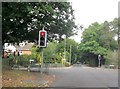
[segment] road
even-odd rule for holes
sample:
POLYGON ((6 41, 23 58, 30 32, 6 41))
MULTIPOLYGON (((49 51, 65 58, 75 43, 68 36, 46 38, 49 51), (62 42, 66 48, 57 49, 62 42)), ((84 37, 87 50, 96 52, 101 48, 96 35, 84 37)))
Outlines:
MULTIPOLYGON (((65 88, 66 89, 70 88, 74 89, 76 88, 87 89, 91 88, 89 89, 119 89, 117 88, 107 88, 110 87, 118 87, 118 70, 116 69, 110 69, 100 68, 96 68, 81 66, 83 67, 79 66, 72 66, 70 67, 65 67, 53 68, 49 68, 49 74, 51 75, 55 75, 55 77, 56 77, 54 82, 53 83, 50 87, 53 87, 61 89, 65 88)), ((35 71, 39 71, 39 68, 33 68, 30 70, 35 71)), ((27 70, 27 68, 20 68, 20 70, 27 70)), ((51 89, 53 88, 49 88, 51 89)))
POLYGON ((57 68, 51 69, 50 68, 49 73, 52 74, 56 75, 56 79, 52 85, 50 86, 53 87, 71 87, 75 88, 74 87, 78 88, 83 87, 90 87, 95 88, 96 86, 96 89, 101 87, 109 89, 106 87, 118 87, 118 70, 116 69, 112 70, 114 69, 109 69, 97 68, 83 67, 71 66, 73 67, 63 68, 57 68))

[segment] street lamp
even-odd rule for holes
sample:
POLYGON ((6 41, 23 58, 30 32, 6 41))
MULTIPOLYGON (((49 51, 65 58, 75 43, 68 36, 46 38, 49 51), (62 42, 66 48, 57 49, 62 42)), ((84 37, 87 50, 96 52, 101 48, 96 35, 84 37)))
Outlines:
POLYGON ((71 48, 72 46, 70 44, 70 59, 69 62, 71 66, 71 48))
POLYGON ((65 39, 64 44, 64 61, 66 61, 66 58, 65 60, 66 56, 66 52, 65 54, 66 50, 66 35, 64 35, 61 37, 65 39))
POLYGON ((65 36, 65 41, 64 52, 64 60, 66 57, 66 34, 65 36))

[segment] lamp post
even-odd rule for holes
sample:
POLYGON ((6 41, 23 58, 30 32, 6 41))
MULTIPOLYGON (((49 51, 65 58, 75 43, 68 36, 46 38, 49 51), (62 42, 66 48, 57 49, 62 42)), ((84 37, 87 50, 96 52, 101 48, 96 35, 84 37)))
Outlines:
POLYGON ((66 57, 66 34, 65 36, 65 40, 64 51, 64 61, 66 57))
POLYGON ((66 35, 62 35, 62 37, 64 40, 64 49, 63 56, 62 63, 63 65, 66 60, 65 57, 66 59, 66 52, 65 54, 66 50, 66 35))
POLYGON ((69 62, 71 66, 71 44, 70 46, 70 59, 69 62))

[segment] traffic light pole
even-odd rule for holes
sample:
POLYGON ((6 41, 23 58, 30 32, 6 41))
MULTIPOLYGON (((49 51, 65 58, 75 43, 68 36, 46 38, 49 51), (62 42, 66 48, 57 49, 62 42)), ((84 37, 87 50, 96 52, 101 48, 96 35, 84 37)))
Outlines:
POLYGON ((43 73, 43 55, 44 51, 43 53, 43 48, 41 48, 42 55, 41 66, 41 76, 43 73))
POLYGON ((44 51, 43 53, 43 48, 46 47, 47 43, 47 31, 44 30, 44 26, 43 29, 39 31, 39 43, 38 44, 41 50, 42 55, 41 56, 41 76, 43 73, 43 62, 44 64, 43 59, 44 59, 43 56, 44 51))

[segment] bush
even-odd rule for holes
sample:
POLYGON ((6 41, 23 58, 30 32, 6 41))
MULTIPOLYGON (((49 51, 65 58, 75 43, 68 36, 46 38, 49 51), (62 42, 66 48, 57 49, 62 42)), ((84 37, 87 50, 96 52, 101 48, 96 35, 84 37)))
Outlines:
POLYGON ((22 66, 26 67, 30 64, 29 61, 30 60, 22 59, 23 60, 19 61, 21 63, 18 63, 22 66))
POLYGON ((105 64, 108 65, 113 64, 117 66, 118 66, 118 52, 116 51, 109 51, 107 56, 105 57, 106 59, 105 64))
POLYGON ((21 55, 20 58, 23 59, 28 60, 30 57, 30 55, 24 54, 25 55, 21 55))
POLYGON ((65 66, 68 67, 70 66, 70 63, 69 62, 65 62, 65 66))
POLYGON ((18 59, 18 64, 17 62, 18 65, 27 67, 30 63, 29 64, 30 55, 23 54, 25 55, 21 55, 18 59))

